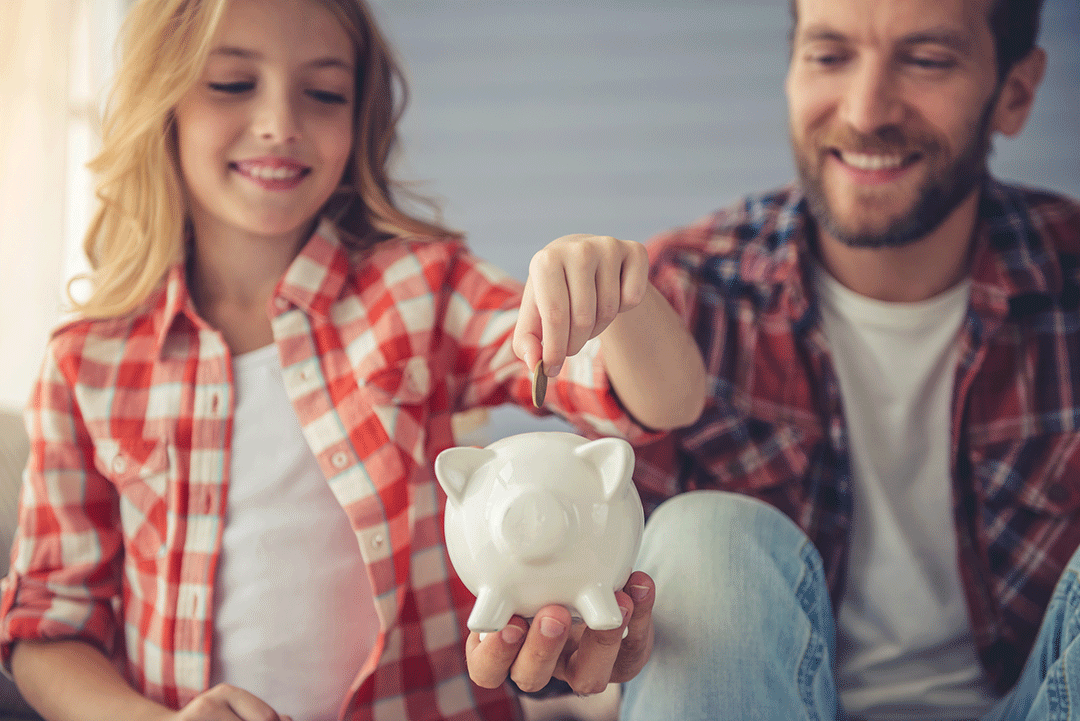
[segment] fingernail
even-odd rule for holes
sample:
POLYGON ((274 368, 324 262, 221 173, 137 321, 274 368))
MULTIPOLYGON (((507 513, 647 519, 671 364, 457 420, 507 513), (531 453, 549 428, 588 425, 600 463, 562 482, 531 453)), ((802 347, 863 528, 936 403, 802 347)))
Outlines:
POLYGON ((629 594, 634 601, 638 602, 644 599, 649 594, 649 587, 638 585, 632 585, 629 589, 629 594))
POLYGON ((627 608, 619 606, 622 614, 624 624, 631 615, 631 610, 627 608))
POLYGON ((547 373, 548 377, 554 377, 558 376, 558 375, 561 370, 562 364, 550 368, 547 373))
POLYGON ((515 645, 520 642, 524 635, 524 631, 520 627, 511 624, 505 627, 501 632, 501 637, 504 643, 511 645, 515 645))
POLYGON ((545 637, 552 638, 557 638, 561 636, 565 630, 565 626, 558 621, 549 617, 541 619, 540 628, 541 632, 545 637))

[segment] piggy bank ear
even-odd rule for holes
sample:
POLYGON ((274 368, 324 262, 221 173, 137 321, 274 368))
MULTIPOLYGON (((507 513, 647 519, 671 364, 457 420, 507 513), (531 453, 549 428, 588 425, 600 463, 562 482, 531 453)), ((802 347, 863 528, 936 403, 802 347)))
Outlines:
POLYGON ((454 447, 442 451, 435 459, 434 470, 437 479, 449 498, 454 502, 460 504, 467 486, 470 480, 478 469, 488 461, 495 457, 494 451, 469 447, 454 447))
POLYGON ((596 468, 602 483, 604 498, 609 501, 621 487, 631 479, 635 460, 633 449, 629 443, 619 438, 603 438, 581 445, 575 449, 574 453, 596 468))

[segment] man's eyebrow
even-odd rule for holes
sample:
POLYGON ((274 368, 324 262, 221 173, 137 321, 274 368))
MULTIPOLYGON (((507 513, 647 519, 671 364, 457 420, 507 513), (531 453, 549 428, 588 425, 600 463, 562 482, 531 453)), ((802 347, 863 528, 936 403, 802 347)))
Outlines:
POLYGON ((847 40, 847 37, 842 33, 824 24, 810 25, 796 33, 796 39, 808 42, 822 41, 835 42, 841 42, 847 40))
MULTIPOLYGON (((943 27, 916 31, 900 37, 900 44, 909 46, 923 44, 935 44, 944 46, 963 53, 969 52, 974 42, 970 33, 953 28, 943 27)), ((797 34, 796 39, 806 42, 842 42, 850 40, 845 34, 827 25, 821 24, 807 26, 797 34)))
MULTIPOLYGON (((220 46, 211 51, 211 55, 229 57, 234 57, 251 60, 263 60, 263 55, 257 51, 246 48, 234 46, 220 46)), ((308 61, 305 66, 317 69, 328 68, 338 68, 352 73, 354 69, 353 64, 341 58, 332 55, 308 61)))

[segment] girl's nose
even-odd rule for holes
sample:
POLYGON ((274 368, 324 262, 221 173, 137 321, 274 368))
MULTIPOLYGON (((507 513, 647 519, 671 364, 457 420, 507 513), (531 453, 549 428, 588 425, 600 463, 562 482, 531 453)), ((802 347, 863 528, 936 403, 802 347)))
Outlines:
POLYGON ((286 143, 298 139, 300 134, 300 128, 295 107, 291 99, 284 93, 267 92, 264 96, 263 101, 259 104, 254 124, 254 131, 261 139, 274 143, 286 143))

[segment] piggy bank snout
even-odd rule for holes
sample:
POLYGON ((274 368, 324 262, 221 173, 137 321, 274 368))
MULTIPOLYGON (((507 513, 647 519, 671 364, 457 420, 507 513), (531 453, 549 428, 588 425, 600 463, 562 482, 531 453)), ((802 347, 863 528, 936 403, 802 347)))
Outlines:
POLYGON ((529 489, 513 495, 497 505, 492 519, 494 536, 499 546, 508 554, 527 564, 539 564, 552 560, 567 544, 570 528, 570 520, 566 509, 559 499, 549 492, 536 489, 529 489))

